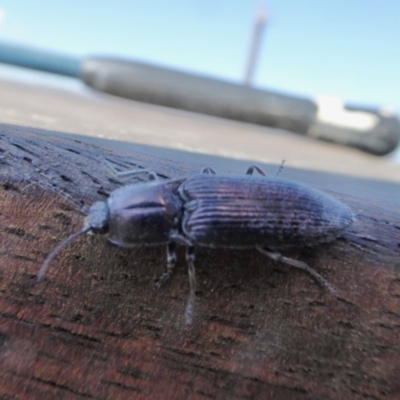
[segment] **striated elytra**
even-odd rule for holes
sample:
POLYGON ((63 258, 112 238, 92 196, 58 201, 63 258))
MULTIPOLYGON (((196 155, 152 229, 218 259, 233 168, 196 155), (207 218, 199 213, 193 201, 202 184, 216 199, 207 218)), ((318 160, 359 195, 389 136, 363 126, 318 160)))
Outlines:
POLYGON ((163 244, 167 246, 167 268, 156 285, 161 286, 171 277, 176 261, 176 244, 186 245, 186 257, 189 273, 190 293, 186 311, 186 323, 192 324, 196 283, 194 263, 195 259, 194 248, 198 246, 217 248, 255 248, 273 259, 306 271, 334 295, 336 291, 320 274, 303 262, 283 256, 281 251, 326 243, 335 240, 353 221, 353 213, 346 205, 322 192, 288 180, 265 177, 261 169, 252 165, 245 176, 216 175, 212 168, 204 168, 203 173, 165 181, 158 180, 155 173, 147 171, 130 171, 118 174, 125 177, 145 172, 149 174, 150 182, 124 186, 112 192, 107 201, 93 204, 85 221, 85 227, 57 246, 49 255, 39 271, 38 280, 42 279, 50 263, 61 249, 81 235, 88 232, 107 235, 109 241, 121 247, 127 247, 163 244), (253 176, 254 170, 263 176, 253 176))

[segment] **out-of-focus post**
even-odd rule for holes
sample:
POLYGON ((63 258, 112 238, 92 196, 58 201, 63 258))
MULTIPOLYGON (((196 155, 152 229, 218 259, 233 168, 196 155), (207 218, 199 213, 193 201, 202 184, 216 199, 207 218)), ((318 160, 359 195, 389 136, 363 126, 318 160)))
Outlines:
POLYGON ((244 84, 250 86, 252 83, 257 62, 259 54, 262 41, 262 37, 268 17, 267 12, 265 6, 259 8, 257 13, 252 37, 250 45, 250 49, 244 81, 244 84))

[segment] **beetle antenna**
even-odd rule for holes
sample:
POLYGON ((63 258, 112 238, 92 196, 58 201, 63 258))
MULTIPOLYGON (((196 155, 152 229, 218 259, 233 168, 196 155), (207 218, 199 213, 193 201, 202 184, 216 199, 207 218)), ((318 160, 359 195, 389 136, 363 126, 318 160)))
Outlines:
POLYGON ((29 188, 35 185, 42 189, 44 187, 55 193, 63 198, 68 201, 76 207, 82 215, 87 215, 87 212, 85 210, 86 206, 84 206, 74 199, 71 195, 64 191, 54 186, 47 182, 37 182, 35 181, 28 184, 24 187, 22 188, 21 193, 23 193, 29 188))
POLYGON ((60 251, 80 236, 87 233, 92 230, 92 226, 88 226, 77 232, 73 234, 66 239, 57 246, 54 249, 47 257, 43 264, 42 265, 37 276, 37 282, 41 282, 43 278, 46 273, 48 268, 50 264, 60 251))
POLYGON ((148 174, 149 178, 150 181, 157 180, 159 179, 157 175, 154 171, 152 171, 145 169, 140 169, 138 168, 133 170, 121 171, 116 170, 112 164, 112 163, 105 159, 105 164, 107 167, 116 178, 124 180, 128 179, 136 175, 147 174, 148 174))
POLYGON ((275 178, 277 178, 279 176, 283 169, 284 168, 285 160, 283 159, 274 177, 275 178))

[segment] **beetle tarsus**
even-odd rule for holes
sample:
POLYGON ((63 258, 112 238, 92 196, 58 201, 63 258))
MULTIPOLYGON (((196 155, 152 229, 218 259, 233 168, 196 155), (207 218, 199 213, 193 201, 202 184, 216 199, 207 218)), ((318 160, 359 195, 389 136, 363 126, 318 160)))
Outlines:
POLYGON ((273 252, 261 247, 256 248, 263 254, 268 256, 274 260, 279 261, 307 272, 322 286, 328 290, 332 295, 336 297, 338 296, 337 292, 331 284, 321 275, 307 264, 303 262, 287 257, 283 256, 277 252, 273 252))
POLYGON ((283 169, 284 168, 285 160, 283 159, 274 177, 275 178, 277 178, 279 176, 283 169))
POLYGON ((158 179, 158 177, 154 171, 140 169, 138 170, 130 170, 122 172, 117 171, 116 174, 117 177, 123 179, 127 179, 132 177, 136 175, 144 174, 148 174, 149 181, 159 180, 158 179))
POLYGON ((157 281, 156 283, 156 287, 159 289, 160 288, 171 278, 172 274, 172 270, 166 270, 157 281))
POLYGON ((186 325, 192 325, 193 321, 194 307, 197 283, 195 274, 194 259, 195 261, 194 246, 189 246, 186 251, 186 260, 188 264, 188 272, 190 288, 190 291, 186 308, 185 315, 185 319, 186 325))

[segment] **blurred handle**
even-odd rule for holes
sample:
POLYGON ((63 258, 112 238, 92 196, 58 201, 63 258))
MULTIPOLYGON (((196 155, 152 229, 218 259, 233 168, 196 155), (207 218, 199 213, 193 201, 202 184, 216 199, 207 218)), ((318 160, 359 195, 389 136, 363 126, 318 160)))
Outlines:
POLYGON ((309 100, 252 88, 246 86, 219 80, 137 62, 117 60, 108 58, 92 57, 84 59, 81 68, 81 79, 88 85, 98 90, 119 96, 139 101, 227 118, 284 129, 305 134, 315 117, 317 109, 314 103, 309 100))

